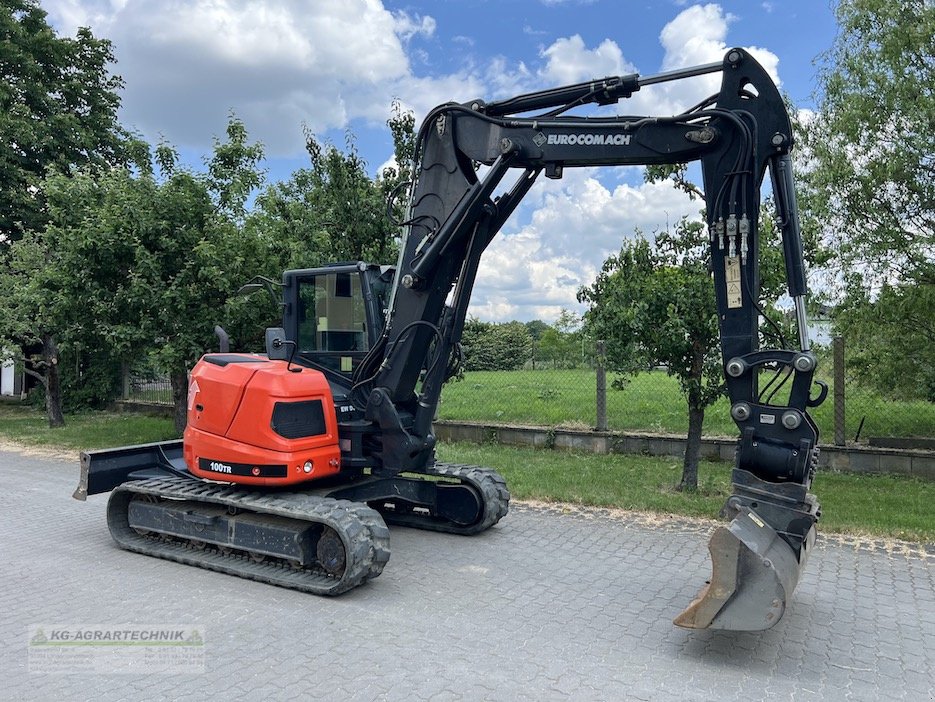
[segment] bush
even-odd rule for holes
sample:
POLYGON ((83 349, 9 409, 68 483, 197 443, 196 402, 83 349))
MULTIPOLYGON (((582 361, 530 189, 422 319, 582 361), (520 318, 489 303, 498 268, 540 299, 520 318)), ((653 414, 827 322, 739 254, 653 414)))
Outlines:
POLYGON ((121 381, 121 363, 106 352, 91 353, 67 347, 60 352, 60 371, 64 409, 69 412, 73 412, 84 409, 105 409, 119 396, 121 381))
POLYGON ((465 369, 470 371, 483 370, 519 370, 532 356, 532 337, 526 326, 516 321, 497 324, 482 322, 478 320, 469 320, 465 325, 462 340, 462 344, 465 356, 465 369))

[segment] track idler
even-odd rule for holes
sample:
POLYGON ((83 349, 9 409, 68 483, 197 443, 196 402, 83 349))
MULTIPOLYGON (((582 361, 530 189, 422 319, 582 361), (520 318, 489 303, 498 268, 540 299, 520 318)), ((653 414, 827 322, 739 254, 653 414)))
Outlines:
POLYGON ((726 527, 717 527, 708 544, 712 562, 712 576, 710 581, 684 611, 673 622, 683 628, 747 631, 766 630, 780 621, 790 601, 815 539, 816 532, 814 526, 808 529, 798 554, 781 535, 753 511, 747 510, 740 514, 726 527))

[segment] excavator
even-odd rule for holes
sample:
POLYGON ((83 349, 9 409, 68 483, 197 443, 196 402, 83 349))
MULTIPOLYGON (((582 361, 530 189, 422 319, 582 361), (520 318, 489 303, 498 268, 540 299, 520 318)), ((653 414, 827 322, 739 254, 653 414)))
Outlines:
POLYGON ((266 354, 231 353, 226 347, 204 355, 190 373, 187 424, 182 440, 83 453, 77 499, 108 492, 107 523, 118 545, 127 550, 315 594, 338 595, 379 576, 390 556, 388 524, 469 535, 487 530, 507 515, 510 497, 504 478, 491 469, 436 461, 433 423, 444 383, 457 373, 462 359, 460 341, 481 256, 540 176, 559 180, 567 168, 700 163, 729 409, 739 431, 731 493, 724 510, 731 523, 717 528, 710 539, 712 578, 674 623, 682 627, 751 631, 771 628, 783 617, 813 544, 821 506, 809 491, 818 460, 818 430, 807 410, 823 401, 828 388, 814 378, 816 360, 807 335, 805 265, 792 176, 793 128, 779 92, 766 71, 745 49, 733 48, 718 62, 651 75, 612 76, 489 102, 446 103, 430 110, 417 132, 408 204, 396 266, 354 262, 285 272, 281 281, 282 327, 266 329, 266 354), (760 192, 768 170, 781 235, 788 291, 795 308, 798 349, 760 348, 759 259, 760 192), (610 115, 608 108, 645 87, 720 73, 720 91, 673 117, 610 115), (775 379, 792 380, 787 399, 775 400, 775 379))

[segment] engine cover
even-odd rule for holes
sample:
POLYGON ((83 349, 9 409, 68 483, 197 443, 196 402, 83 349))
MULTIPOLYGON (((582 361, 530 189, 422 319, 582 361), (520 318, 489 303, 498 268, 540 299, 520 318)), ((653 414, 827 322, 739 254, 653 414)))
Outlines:
POLYGON ((330 388, 322 373, 308 368, 289 367, 287 363, 247 354, 206 354, 196 365, 190 375, 188 399, 188 421, 184 436, 184 455, 187 466, 194 475, 211 480, 254 485, 287 485, 317 479, 340 472, 337 422, 330 388))

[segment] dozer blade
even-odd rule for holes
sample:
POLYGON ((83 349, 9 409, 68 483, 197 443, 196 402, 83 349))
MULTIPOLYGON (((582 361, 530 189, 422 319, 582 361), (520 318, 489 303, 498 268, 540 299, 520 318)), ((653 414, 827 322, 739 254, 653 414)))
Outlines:
POLYGON ((685 610, 673 622, 683 628, 752 631, 769 629, 781 619, 790 600, 815 539, 815 527, 808 531, 798 557, 786 541, 753 511, 738 514, 729 526, 717 528, 709 542, 713 570, 711 580, 685 610))

